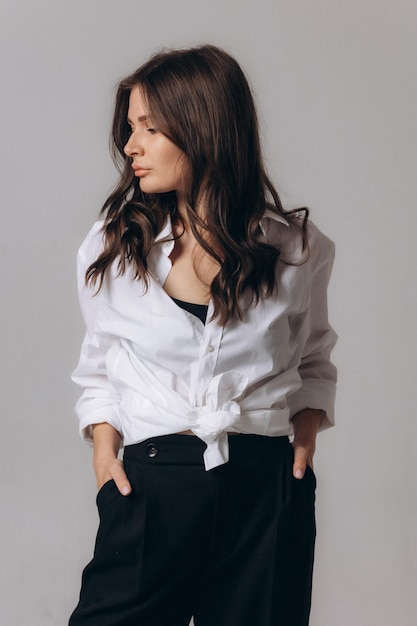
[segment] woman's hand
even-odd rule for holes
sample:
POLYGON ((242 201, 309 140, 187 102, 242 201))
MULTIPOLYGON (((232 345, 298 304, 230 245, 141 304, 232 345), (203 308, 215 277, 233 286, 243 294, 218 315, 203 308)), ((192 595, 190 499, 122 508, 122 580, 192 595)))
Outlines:
POLYGON ((317 432, 324 416, 325 412, 321 410, 306 408, 295 415, 293 419, 294 437, 293 445, 294 451, 294 455, 293 474, 296 479, 303 479, 307 465, 313 468, 313 458, 315 450, 317 432))
POLYGON ((120 435, 109 423, 101 423, 93 426, 93 441, 94 445, 93 464, 97 482, 97 486, 99 490, 107 482, 113 479, 118 489, 122 495, 126 496, 130 494, 132 490, 131 486, 124 470, 122 461, 117 458, 121 439, 120 435))

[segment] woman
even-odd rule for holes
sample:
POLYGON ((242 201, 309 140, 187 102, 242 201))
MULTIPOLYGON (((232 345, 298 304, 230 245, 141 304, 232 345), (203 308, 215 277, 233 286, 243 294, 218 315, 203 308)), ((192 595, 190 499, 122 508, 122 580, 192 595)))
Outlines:
POLYGON ((113 153, 121 172, 120 182, 103 207, 105 219, 94 226, 79 251, 80 300, 87 330, 74 380, 85 389, 77 407, 83 437, 93 443, 100 523, 94 557, 84 571, 80 601, 70 620, 70 626, 187 626, 192 615, 197 626, 303 626, 308 623, 315 533, 313 456, 317 431, 331 424, 336 373, 328 358, 336 337, 327 321, 326 291, 333 258, 333 244, 297 213, 285 213, 262 164, 255 108, 248 84, 237 62, 221 49, 207 46, 158 54, 119 84, 112 131, 113 153), (123 462, 117 458, 121 444, 124 448, 123 462))

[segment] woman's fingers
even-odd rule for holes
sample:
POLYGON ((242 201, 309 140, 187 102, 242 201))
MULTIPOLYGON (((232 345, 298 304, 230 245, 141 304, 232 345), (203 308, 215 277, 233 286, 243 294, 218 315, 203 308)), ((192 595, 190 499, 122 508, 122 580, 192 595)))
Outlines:
POLYGON ((131 486, 123 467, 123 465, 120 461, 115 467, 114 472, 112 477, 115 482, 118 489, 122 495, 126 496, 130 494, 132 490, 131 486))
POLYGON ((125 473, 123 463, 117 456, 121 442, 121 436, 119 432, 108 423, 103 422, 94 425, 93 430, 93 439, 94 445, 93 464, 97 480, 97 484, 99 488, 107 481, 113 479, 118 489, 122 495, 129 495, 132 489, 128 479, 125 473))
POLYGON ((312 461, 312 456, 309 452, 308 449, 302 446, 293 445, 294 451, 293 476, 298 479, 302 479, 305 473, 307 465, 313 468, 312 461))
POLYGON ((130 494, 132 490, 130 483, 124 470, 123 462, 118 459, 114 459, 109 463, 100 466, 96 471, 97 484, 99 489, 107 482, 110 480, 114 480, 115 484, 122 495, 126 496, 130 494))
POLYGON ((307 465, 313 468, 313 458, 315 450, 315 442, 318 429, 325 413, 321 410, 306 408, 295 415, 293 419, 294 434, 295 434, 293 445, 294 453, 293 476, 298 479, 303 479, 307 465))

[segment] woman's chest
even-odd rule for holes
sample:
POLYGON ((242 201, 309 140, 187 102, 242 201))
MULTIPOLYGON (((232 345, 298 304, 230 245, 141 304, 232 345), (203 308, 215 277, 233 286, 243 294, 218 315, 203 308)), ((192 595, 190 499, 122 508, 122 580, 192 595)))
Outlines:
MULTIPOLYGON (((290 268, 280 279, 276 295, 253 304, 248 296, 243 303, 243 318, 232 320, 223 328, 213 320, 204 324, 196 317, 178 306, 155 279, 151 278, 147 289, 140 283, 131 279, 125 275, 115 278, 100 295, 100 304, 97 320, 97 331, 128 341, 133 353, 142 360, 156 363, 173 371, 180 371, 194 364, 215 363, 216 370, 239 369, 239 363, 253 363, 276 358, 277 349, 282 356, 291 352, 291 344, 294 340, 294 329, 305 312, 306 295, 305 282, 295 268, 290 268)), ((210 321, 212 310, 210 302, 208 315, 210 321)))

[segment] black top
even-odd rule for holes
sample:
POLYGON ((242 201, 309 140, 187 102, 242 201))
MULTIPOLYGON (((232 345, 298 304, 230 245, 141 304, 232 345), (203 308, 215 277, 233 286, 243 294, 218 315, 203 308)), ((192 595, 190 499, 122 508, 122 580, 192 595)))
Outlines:
POLYGON ((171 299, 181 308, 196 316, 205 324, 208 310, 208 305, 198 304, 186 302, 174 298, 171 299))

